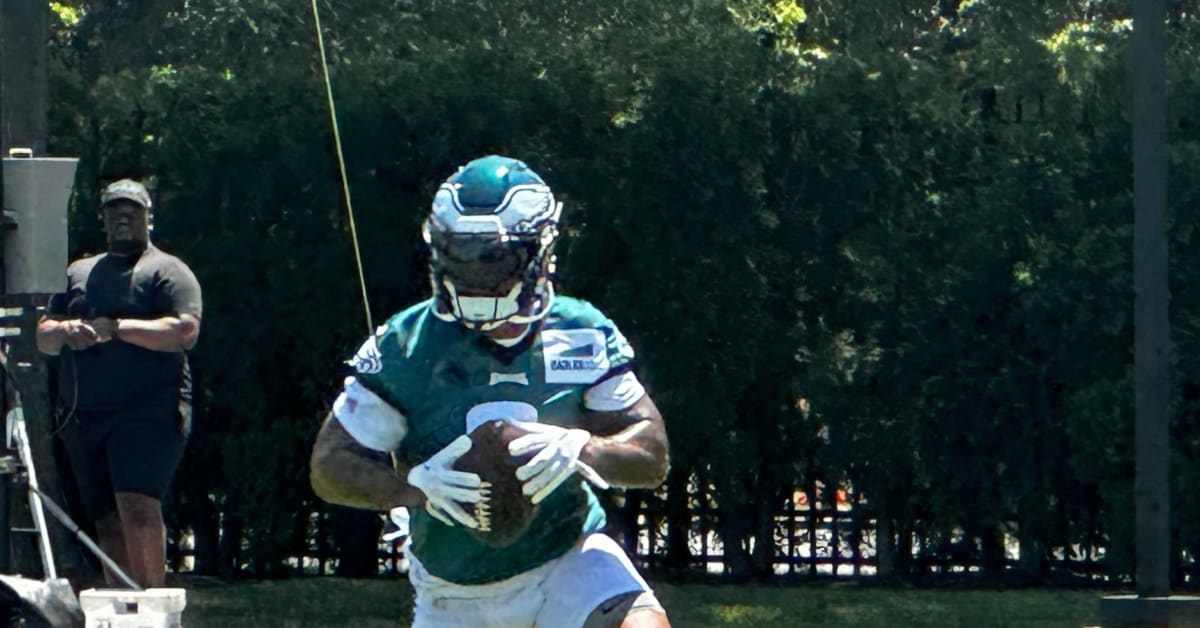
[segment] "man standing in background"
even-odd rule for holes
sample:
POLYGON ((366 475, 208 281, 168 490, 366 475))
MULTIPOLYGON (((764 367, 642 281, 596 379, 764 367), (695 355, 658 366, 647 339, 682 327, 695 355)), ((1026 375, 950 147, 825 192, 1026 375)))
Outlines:
MULTIPOLYGON (((108 252, 71 262, 67 270, 67 292, 51 301, 36 333, 40 352, 58 356, 66 348, 60 374, 58 403, 60 428, 88 516, 95 524, 99 544, 141 587, 162 587, 165 583, 165 532, 161 504, 184 451, 191 417, 191 384, 186 353, 198 340, 202 306, 201 289, 193 273, 181 260, 156 248, 150 241, 152 204, 146 187, 137 181, 123 179, 108 186, 103 192, 100 212, 107 238, 108 252)), ((106 582, 117 585, 115 575, 106 571, 106 582)))

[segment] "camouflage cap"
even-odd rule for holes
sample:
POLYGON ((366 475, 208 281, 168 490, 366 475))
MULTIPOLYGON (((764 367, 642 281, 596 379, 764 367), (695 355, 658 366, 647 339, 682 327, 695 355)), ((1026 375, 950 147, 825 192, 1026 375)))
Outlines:
POLYGON ((123 199, 132 201, 149 210, 152 205, 148 191, 144 185, 131 179, 122 179, 107 186, 102 194, 101 206, 107 205, 115 201, 123 199))

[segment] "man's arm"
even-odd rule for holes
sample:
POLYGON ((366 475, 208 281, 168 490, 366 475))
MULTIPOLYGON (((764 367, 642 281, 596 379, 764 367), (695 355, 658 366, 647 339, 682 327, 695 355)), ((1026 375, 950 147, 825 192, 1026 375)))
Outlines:
POLYGON ((95 329, 85 321, 77 319, 59 320, 45 316, 39 321, 36 331, 36 342, 39 352, 50 355, 58 355, 64 345, 75 350, 86 349, 99 341, 99 337, 95 329))
POLYGON ((317 496, 328 502, 357 508, 385 511, 397 506, 420 507, 424 502, 424 495, 405 480, 408 469, 395 469, 388 454, 363 447, 349 434, 336 418, 331 415, 326 419, 317 436, 310 461, 310 481, 317 496))
POLYGON ((127 319, 97 318, 92 323, 102 342, 116 338, 152 351, 173 352, 181 352, 189 350, 195 346, 199 335, 200 321, 196 316, 189 314, 182 314, 178 316, 170 316, 147 320, 139 319, 127 319))
POLYGON ((580 427, 593 434, 579 455, 579 460, 590 466, 611 485, 632 488, 655 488, 665 480, 669 468, 668 439, 661 414, 648 394, 643 394, 640 399, 627 409, 616 411, 587 411, 580 427))

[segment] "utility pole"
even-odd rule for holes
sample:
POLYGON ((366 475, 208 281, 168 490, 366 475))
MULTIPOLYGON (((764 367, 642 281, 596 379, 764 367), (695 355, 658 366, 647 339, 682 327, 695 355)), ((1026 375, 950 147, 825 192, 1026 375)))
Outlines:
POLYGON ((1170 595, 1171 536, 1170 531, 1170 449, 1169 428, 1170 374, 1169 276, 1167 226, 1167 190, 1168 172, 1165 100, 1165 46, 1166 0, 1131 0, 1134 25, 1131 68, 1133 91, 1132 137, 1134 185, 1134 227, 1133 250, 1135 299, 1134 303, 1135 421, 1136 596, 1110 596, 1101 601, 1101 621, 1106 628, 1141 626, 1167 627, 1200 626, 1200 598, 1170 595))
POLYGON ((1138 597, 1169 597, 1170 527, 1169 439, 1170 351, 1168 252, 1166 228, 1167 188, 1167 144, 1164 102, 1164 24, 1166 16, 1165 0, 1134 0, 1133 83, 1134 248, 1135 318, 1135 434, 1136 580, 1138 597))
POLYGON ((47 76, 49 24, 50 10, 47 2, 39 0, 0 0, 0 155, 7 155, 11 147, 31 148, 36 156, 46 153, 48 92, 47 76))

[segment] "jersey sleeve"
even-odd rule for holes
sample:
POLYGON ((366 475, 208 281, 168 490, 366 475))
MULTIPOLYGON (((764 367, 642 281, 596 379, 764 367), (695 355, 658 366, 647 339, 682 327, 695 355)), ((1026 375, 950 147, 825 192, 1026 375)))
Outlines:
POLYGON ((605 337, 605 347, 609 363, 609 374, 614 375, 631 370, 635 357, 635 352, 626 338, 612 321, 606 318, 598 325, 605 337))
POLYGON ((351 436, 364 446, 380 451, 393 451, 399 447, 408 431, 408 424, 395 384, 397 373, 403 363, 403 356, 397 354, 399 332, 385 324, 362 343, 354 355, 346 362, 354 373, 344 381, 343 389, 334 404, 334 415, 351 436))
POLYGON ((605 317, 596 324, 596 328, 603 334, 608 368, 606 373, 584 391, 584 404, 587 409, 599 411, 616 411, 626 409, 638 401, 645 393, 645 389, 633 372, 635 353, 633 348, 614 322, 605 317))
POLYGON ((333 414, 345 430, 357 441, 364 446, 377 451, 388 452, 398 448, 407 433, 407 422, 404 415, 372 391, 364 386, 354 377, 346 377, 342 390, 333 405, 333 414))
POLYGON ((395 398, 388 385, 390 372, 385 372, 385 360, 393 366, 397 360, 395 355, 384 356, 384 348, 396 347, 396 332, 381 326, 376 333, 364 341, 353 356, 345 362, 352 368, 354 378, 365 387, 398 408, 402 405, 395 398))
POLYGON ((626 371, 612 377, 607 378, 585 390, 583 398, 584 407, 590 410, 605 412, 612 412, 626 409, 630 407, 644 396, 645 390, 643 386, 632 371, 626 371))

